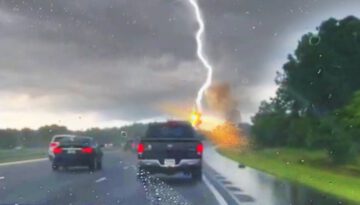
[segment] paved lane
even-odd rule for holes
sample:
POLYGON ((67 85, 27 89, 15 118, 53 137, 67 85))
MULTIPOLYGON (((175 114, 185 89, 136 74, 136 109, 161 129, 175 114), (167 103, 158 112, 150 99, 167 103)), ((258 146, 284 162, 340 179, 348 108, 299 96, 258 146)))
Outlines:
POLYGON ((126 152, 118 151, 105 152, 103 164, 104 168, 103 170, 92 173, 85 169, 71 169, 66 171, 52 172, 49 161, 43 161, 5 166, 0 166, 0 204, 45 204, 58 205, 70 204, 74 205, 79 204, 142 204, 175 204, 205 204, 209 205, 218 204, 217 200, 204 182, 200 183, 193 183, 189 177, 180 175, 173 177, 166 177, 157 175, 148 177, 143 180, 136 180, 136 162, 135 155, 126 152))

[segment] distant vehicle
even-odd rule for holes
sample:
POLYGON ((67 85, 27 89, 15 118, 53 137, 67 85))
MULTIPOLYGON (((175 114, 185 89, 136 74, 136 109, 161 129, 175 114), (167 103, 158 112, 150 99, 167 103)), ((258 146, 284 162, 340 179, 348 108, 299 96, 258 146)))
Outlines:
POLYGON ((124 145, 124 149, 125 151, 129 151, 129 150, 135 153, 136 153, 137 149, 140 139, 134 138, 136 139, 130 139, 126 141, 124 145))
POLYGON ((163 123, 158 123, 150 124, 144 138, 140 140, 137 150, 138 154, 138 175, 142 175, 144 172, 155 173, 162 173, 170 175, 180 172, 187 174, 191 174, 194 180, 202 180, 202 166, 203 144, 196 137, 194 129, 189 123, 180 121, 170 121, 163 123))
POLYGON ((98 169, 102 169, 102 161, 103 153, 101 149, 102 146, 98 145, 91 137, 83 137, 78 136, 71 138, 64 138, 59 141, 61 143, 53 149, 54 157, 52 164, 52 169, 57 171, 60 166, 66 168, 72 166, 87 166, 90 170, 94 171, 98 169))
POLYGON ((112 143, 106 143, 105 145, 104 143, 104 148, 110 148, 114 147, 114 144, 112 143))
POLYGON ((58 142, 62 139, 67 138, 73 138, 76 136, 74 135, 65 134, 61 134, 59 135, 55 135, 53 136, 51 141, 50 142, 48 152, 48 156, 50 161, 52 161, 54 157, 53 149, 56 147, 58 147, 60 143, 58 142))

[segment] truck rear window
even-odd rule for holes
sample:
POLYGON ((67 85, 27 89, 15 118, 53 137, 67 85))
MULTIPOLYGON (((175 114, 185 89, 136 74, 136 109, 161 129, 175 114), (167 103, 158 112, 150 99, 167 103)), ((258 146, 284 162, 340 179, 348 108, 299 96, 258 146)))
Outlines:
POLYGON ((194 138, 194 132, 193 128, 189 125, 184 123, 180 124, 171 124, 166 123, 162 124, 159 124, 149 125, 149 127, 146 134, 146 138, 168 138, 179 139, 190 138, 194 138))

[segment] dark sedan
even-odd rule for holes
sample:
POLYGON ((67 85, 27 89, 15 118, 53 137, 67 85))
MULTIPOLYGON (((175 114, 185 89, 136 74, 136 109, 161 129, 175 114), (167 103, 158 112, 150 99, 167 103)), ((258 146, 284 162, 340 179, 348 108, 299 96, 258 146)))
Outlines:
POLYGON ((93 171, 102 168, 102 159, 103 153, 101 149, 101 146, 96 143, 93 138, 87 137, 80 137, 78 136, 73 138, 65 138, 60 141, 59 146, 53 149, 54 157, 52 164, 52 169, 57 171, 60 166, 66 168, 73 166, 86 166, 93 171))

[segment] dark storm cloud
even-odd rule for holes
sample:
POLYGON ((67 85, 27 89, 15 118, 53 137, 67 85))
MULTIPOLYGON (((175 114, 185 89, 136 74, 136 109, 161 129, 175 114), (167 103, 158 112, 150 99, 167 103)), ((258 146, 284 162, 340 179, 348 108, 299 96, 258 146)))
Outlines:
MULTIPOLYGON (((192 101, 205 76, 195 56, 195 42, 192 35, 196 28, 191 9, 184 0, 102 0, 76 1, 72 0, 46 1, 0 1, 0 92, 27 94, 33 98, 46 96, 50 99, 50 103, 38 109, 83 112, 96 112, 107 118, 116 119, 133 120, 157 116, 163 114, 155 107, 164 102, 192 101)), ((285 60, 286 55, 296 42, 287 41, 295 35, 299 40, 301 32, 312 29, 323 20, 335 15, 337 10, 347 14, 354 14, 347 8, 359 8, 359 1, 312 0, 250 0, 200 0, 200 4, 203 9, 207 27, 206 40, 207 52, 215 66, 215 80, 228 82, 239 99, 241 113, 247 114, 256 111, 260 91, 255 94, 253 90, 266 88, 272 83, 275 70, 281 68, 273 66, 279 61, 285 60)))

